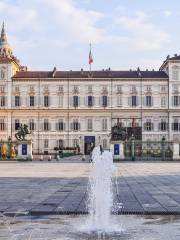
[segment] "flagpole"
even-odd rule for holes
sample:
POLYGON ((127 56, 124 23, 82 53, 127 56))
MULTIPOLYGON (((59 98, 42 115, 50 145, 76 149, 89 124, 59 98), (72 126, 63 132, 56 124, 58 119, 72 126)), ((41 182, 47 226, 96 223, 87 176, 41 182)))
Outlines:
MULTIPOLYGON (((91 60, 89 65, 90 71, 91 74, 91 60)), ((90 54, 91 52, 91 42, 90 44, 90 54)))

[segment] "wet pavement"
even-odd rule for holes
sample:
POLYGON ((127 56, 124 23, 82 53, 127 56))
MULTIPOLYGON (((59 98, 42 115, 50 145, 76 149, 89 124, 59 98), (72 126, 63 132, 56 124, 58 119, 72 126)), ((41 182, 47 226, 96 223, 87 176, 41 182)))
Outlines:
POLYGON ((6 217, 0 217, 0 240, 180 240, 180 218, 176 216, 145 216, 147 217, 139 216, 112 216, 110 230, 103 233, 98 231, 94 231, 89 228, 88 216, 77 215, 75 216, 71 215, 65 216, 54 216, 41 216, 41 218, 33 217, 18 217, 14 218, 6 217))
MULTIPOLYGON (((87 206, 86 206, 88 195, 87 191, 88 183, 88 178, 91 165, 88 163, 57 162, 16 163, 0 163, 0 212, 4 214, 16 214, 17 212, 33 214, 78 214, 87 213, 87 206)), ((114 180, 114 203, 115 207, 112 211, 117 214, 180 214, 180 162, 128 162, 115 163, 117 170, 117 181, 114 180)))

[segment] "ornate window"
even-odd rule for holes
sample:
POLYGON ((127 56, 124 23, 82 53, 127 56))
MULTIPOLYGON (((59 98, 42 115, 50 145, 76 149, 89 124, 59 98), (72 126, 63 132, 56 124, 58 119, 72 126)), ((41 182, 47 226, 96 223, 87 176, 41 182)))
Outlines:
POLYGON ((1 107, 5 107, 6 103, 5 102, 5 96, 0 96, 0 105, 1 107))
POLYGON ((106 119, 102 119, 102 129, 103 131, 107 131, 108 127, 108 120, 106 119))
POLYGON ((71 128, 73 131, 77 131, 80 130, 80 124, 78 120, 79 119, 74 119, 72 123, 71 124, 71 128))
POLYGON ((102 144, 103 149, 107 149, 108 145, 107 147, 107 139, 103 139, 102 144))
POLYGON ((20 96, 15 96, 15 106, 17 107, 21 105, 20 98, 20 96))
POLYGON ((161 107, 165 107, 166 105, 166 96, 162 96, 161 99, 161 107))
POLYGON ((102 105, 103 107, 107 107, 108 105, 108 98, 105 94, 103 97, 102 95, 102 105))
POLYGON ((20 126, 20 122, 19 119, 15 119, 15 130, 18 130, 20 126))
POLYGON ((44 131, 49 131, 50 129, 50 125, 48 119, 44 119, 44 131))
POLYGON ((178 66, 174 66, 172 69, 172 80, 179 80, 179 67, 178 66))
POLYGON ((122 97, 123 96, 119 95, 117 97, 117 106, 120 106, 118 107, 122 106, 122 97))
POLYGON ((172 124, 172 130, 177 131, 179 131, 180 127, 180 125, 178 119, 174 119, 174 122, 172 124))
POLYGON ((161 119, 161 122, 159 124, 159 130, 162 131, 167 131, 168 129, 168 124, 165 119, 161 119))
POLYGON ((31 131, 34 131, 35 129, 35 124, 34 119, 31 119, 29 123, 29 127, 31 131))
POLYGON ((92 119, 88 119, 87 122, 87 127, 88 131, 92 131, 93 129, 93 120, 92 119))
POLYGON ((0 119, 0 131, 4 131, 5 129, 5 124, 4 119, 0 119))
POLYGON ((146 106, 150 106, 148 107, 152 106, 152 96, 148 95, 147 97, 146 95, 146 106))
POLYGON ((94 100, 93 96, 88 96, 88 106, 91 107, 94 105, 94 100))
POLYGON ((44 97, 44 107, 49 107, 49 97, 50 96, 46 95, 44 97))
POLYGON ((63 139, 59 139, 58 142, 58 148, 61 149, 64 147, 64 140, 63 139))
POLYGON ((74 107, 78 107, 79 105, 79 97, 77 96, 73 96, 73 105, 74 107))
POLYGON ((3 81, 6 77, 6 69, 4 67, 1 69, 0 76, 3 81))
POLYGON ((59 131, 63 131, 65 128, 65 122, 64 124, 63 119, 59 119, 59 122, 57 124, 57 130, 59 131))
POLYGON ((48 139, 44 139, 44 148, 48 148, 49 146, 49 140, 48 139))
POLYGON ((144 130, 149 131, 153 131, 154 127, 154 125, 151 121, 151 119, 147 119, 145 124, 144 125, 144 130))
POLYGON ((137 100, 138 99, 137 96, 131 96, 131 106, 135 106, 134 107, 138 105, 137 100))
POLYGON ((180 102, 180 97, 178 96, 173 96, 173 102, 172 100, 173 106, 179 106, 180 102))
POLYGON ((35 106, 35 97, 34 96, 30 96, 29 99, 30 106, 35 106))

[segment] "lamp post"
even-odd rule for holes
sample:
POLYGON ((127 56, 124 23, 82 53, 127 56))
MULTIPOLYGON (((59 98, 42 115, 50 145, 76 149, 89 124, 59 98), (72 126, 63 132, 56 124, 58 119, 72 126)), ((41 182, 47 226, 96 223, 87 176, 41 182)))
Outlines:
POLYGON ((133 134, 132 133, 131 144, 131 157, 132 161, 135 161, 135 138, 133 134))
POLYGON ((163 135, 161 143, 162 151, 162 160, 165 160, 165 142, 166 140, 164 136, 163 135))

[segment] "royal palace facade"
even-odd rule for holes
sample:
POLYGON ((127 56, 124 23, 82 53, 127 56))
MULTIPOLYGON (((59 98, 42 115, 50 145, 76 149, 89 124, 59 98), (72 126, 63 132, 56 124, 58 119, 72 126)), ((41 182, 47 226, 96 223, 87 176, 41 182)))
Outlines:
POLYGON ((55 147, 76 147, 78 144, 82 152, 87 153, 91 144, 102 144, 103 147, 108 149, 110 145, 112 127, 118 124, 123 127, 139 127, 141 134, 143 140, 149 140, 160 141, 164 136, 167 141, 180 141, 180 56, 176 55, 172 57, 168 56, 158 71, 142 71, 138 68, 137 70, 121 71, 113 71, 110 69, 99 71, 85 71, 82 69, 79 71, 59 71, 55 68, 51 71, 28 71, 26 67, 21 66, 20 62, 14 56, 8 43, 6 33, 3 25, 0 41, 0 140, 7 140, 9 136, 14 139, 15 134, 21 124, 28 124, 31 134, 27 137, 33 140, 33 149, 34 153, 53 153, 55 147))

